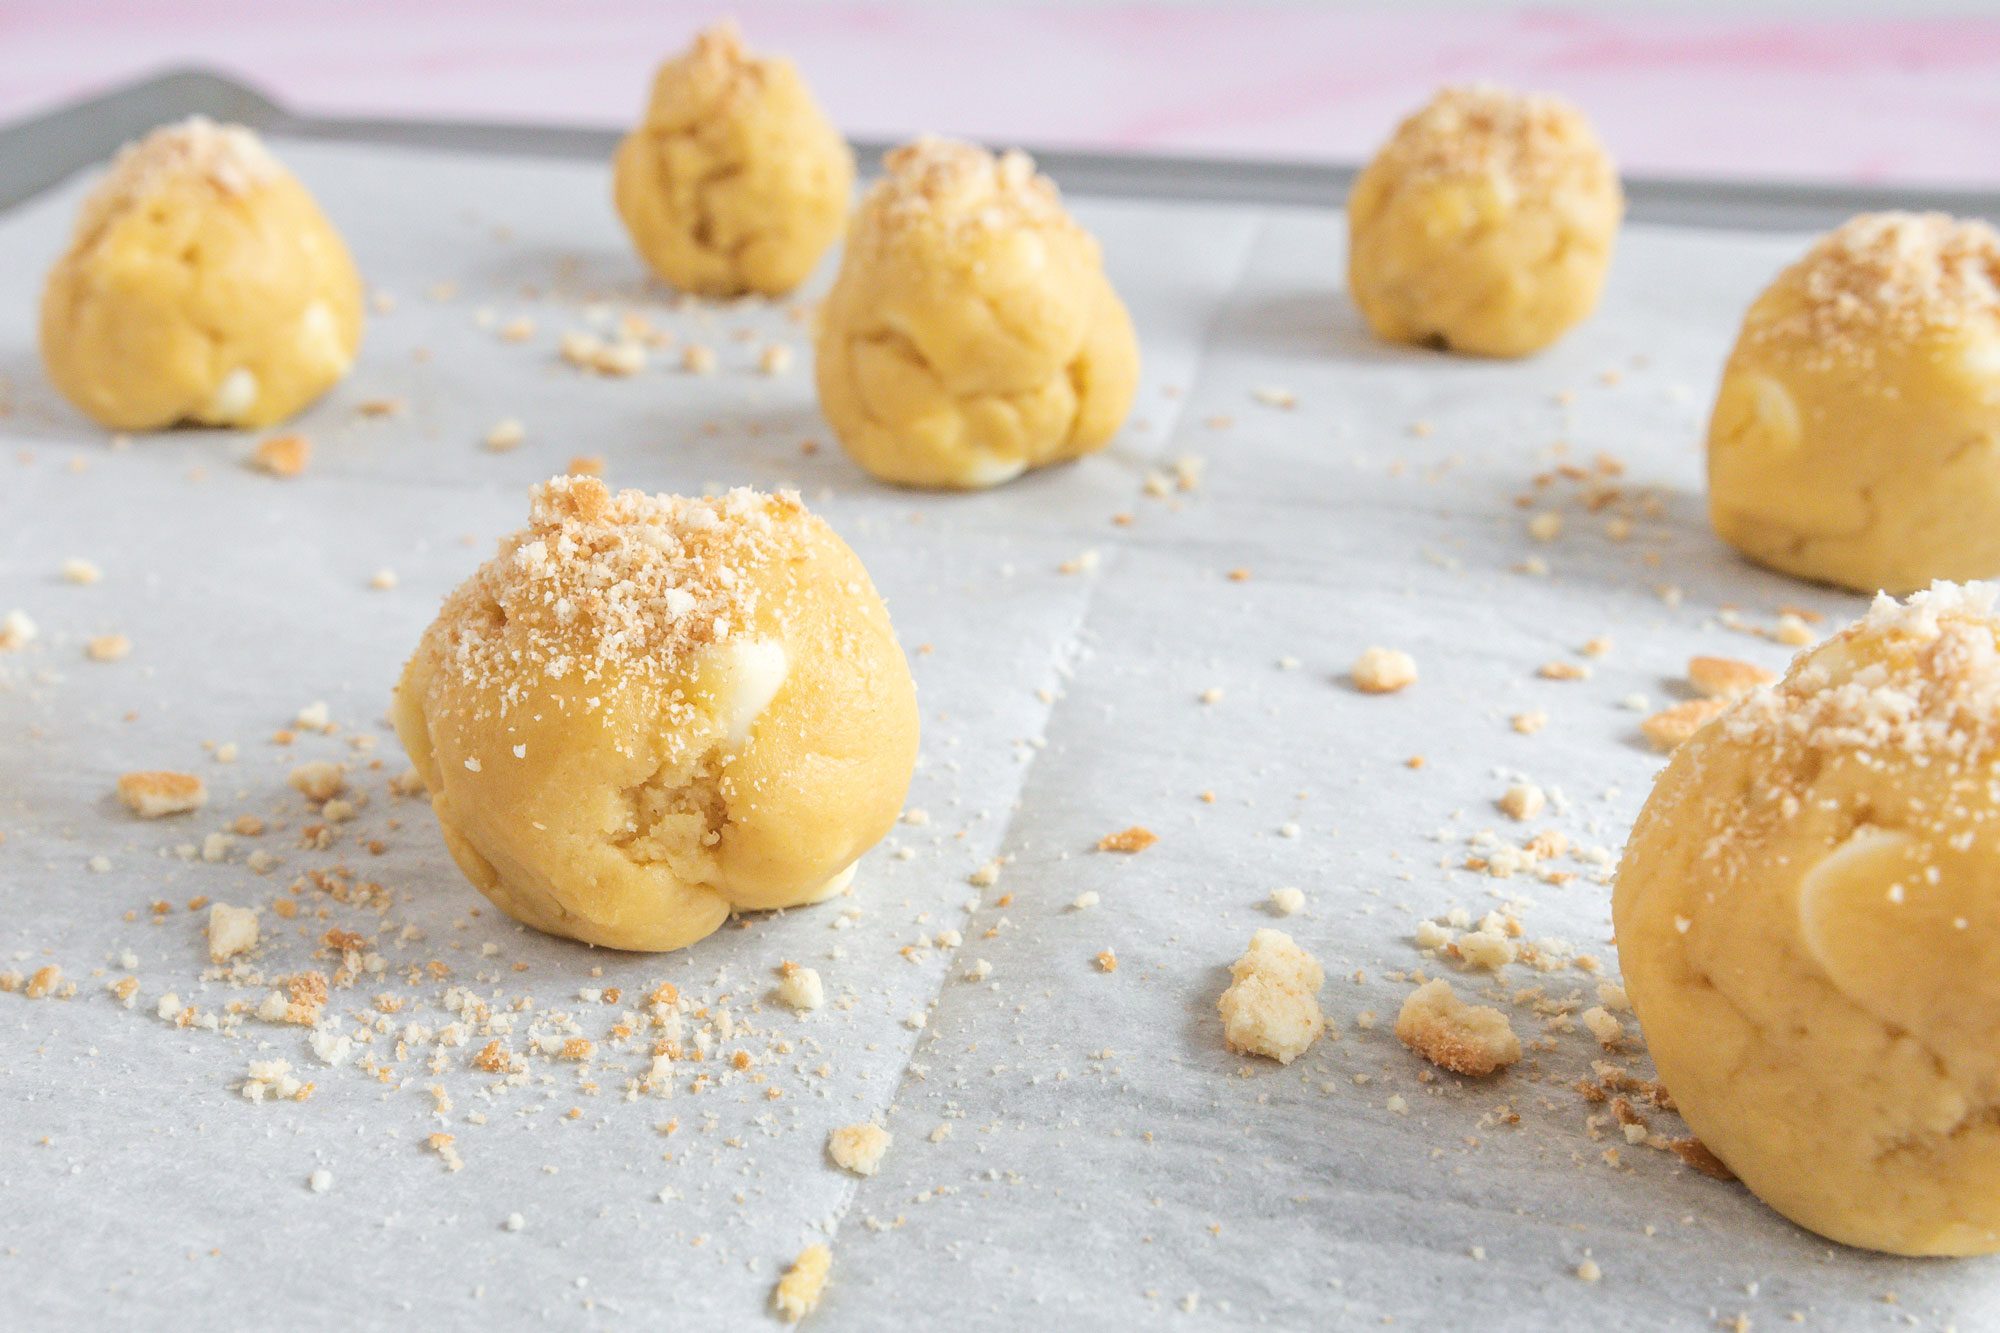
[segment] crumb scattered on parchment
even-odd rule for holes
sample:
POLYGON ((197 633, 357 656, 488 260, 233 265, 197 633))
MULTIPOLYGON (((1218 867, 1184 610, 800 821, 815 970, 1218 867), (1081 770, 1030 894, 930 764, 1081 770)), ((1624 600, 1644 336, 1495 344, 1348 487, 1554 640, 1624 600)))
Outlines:
POLYGON ((517 418, 502 418, 490 428, 483 440, 485 449, 495 452, 507 452, 519 448, 525 440, 525 427, 517 418))
POLYGON ((1159 841, 1158 836, 1143 826, 1134 825, 1121 831, 1105 835, 1100 838, 1096 846, 1098 851, 1128 854, 1136 854, 1149 848, 1159 841))
POLYGON ((805 1012, 819 1009, 825 1002, 824 986, 820 974, 814 969, 787 960, 779 965, 780 980, 777 990, 780 999, 796 1011, 805 1012))
POLYGON ((8 612, 0 621, 0 652, 19 651, 38 636, 38 630, 33 620, 23 611, 17 609, 8 612))
POLYGON ((260 931, 258 914, 254 909, 242 908, 218 902, 210 906, 207 927, 208 952, 211 962, 221 963, 254 947, 258 942, 260 931))
POLYGON ((801 1251, 777 1284, 773 1294, 773 1307, 786 1322, 796 1323, 817 1307, 828 1281, 831 1267, 831 1252, 825 1244, 814 1244, 801 1251))
POLYGON ((872 1176, 876 1174, 892 1140, 891 1133, 878 1124, 864 1122, 838 1127, 830 1131, 827 1142, 827 1153, 836 1166, 860 1176, 872 1176))
POLYGON ((1218 1000, 1227 1045, 1233 1050, 1264 1056, 1288 1065, 1307 1049, 1327 1026, 1316 996, 1325 979, 1320 963, 1287 934, 1269 927, 1256 930, 1244 955, 1231 966, 1232 983, 1218 1000))
POLYGON ((1398 692, 1417 680, 1417 666, 1411 655, 1404 651, 1372 646, 1362 652, 1351 668, 1351 677, 1356 688, 1365 693, 1380 694, 1398 692))
POLYGON ((117 791, 121 800, 139 817, 149 819, 191 812, 206 804, 207 793, 204 781, 198 775, 169 771, 135 771, 122 774, 117 781, 117 791))
POLYGON ((265 439, 256 445, 251 456, 251 464, 256 469, 280 478, 293 478, 302 474, 309 464, 312 446, 308 437, 296 434, 286 434, 265 439))
POLYGON ((1467 1076, 1486 1076, 1519 1060, 1522 1048, 1506 1014, 1492 1007, 1469 1005, 1457 997, 1447 980, 1439 978, 1418 987, 1405 1000, 1395 1026, 1396 1036, 1409 1048, 1441 1068, 1467 1076))
POLYGON ((91 637, 85 644, 85 654, 90 660, 100 662, 117 662, 129 656, 132 646, 130 639, 122 633, 110 633, 91 637))
POLYGON ((1542 788, 1531 783, 1516 783, 1508 787, 1498 801, 1499 808, 1511 818, 1520 821, 1532 820, 1540 814, 1546 806, 1547 798, 1542 788))
POLYGON ((1304 909, 1306 899, 1304 893, 1296 887, 1280 887, 1272 891, 1269 900, 1272 910, 1281 916, 1291 916, 1304 909))

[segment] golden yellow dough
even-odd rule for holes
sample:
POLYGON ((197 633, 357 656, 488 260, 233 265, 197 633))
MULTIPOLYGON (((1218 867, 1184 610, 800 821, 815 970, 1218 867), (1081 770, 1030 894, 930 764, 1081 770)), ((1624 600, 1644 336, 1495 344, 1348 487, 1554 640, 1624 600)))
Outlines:
POLYGON ((682 290, 710 297, 787 293, 804 281, 843 230, 854 181, 853 155, 788 59, 748 55, 735 26, 726 22, 699 35, 691 49, 659 68, 642 122, 620 145, 614 161, 614 201, 641 256, 662 279, 682 290))
POLYGON ((1625 204, 1616 169, 1582 112, 1562 99, 1476 86, 1446 89, 1404 122, 1356 180, 1349 196, 1349 288, 1368 325, 1384 340, 1491 357, 1519 357, 1549 345, 1596 308, 1625 204))
POLYGON ((1890 213, 1858 216, 1823 238, 1753 303, 1726 368, 1709 429, 1710 515, 1717 534, 1752 558, 1787 573, 1867 591, 1908 592, 1937 579, 1974 579, 2000 574, 2000 258, 2000 234, 1984 223, 1947 217, 1890 213))
POLYGON ((1994 584, 1940 584, 1900 605, 1884 595, 1863 621, 1799 659, 1779 685, 1747 696, 1676 750, 1636 823, 1616 880, 1613 913, 1623 977, 1660 1075, 1695 1134, 1764 1200, 1797 1223, 1844 1243, 1910 1255, 1976 1254, 2000 1249, 2000 621, 1993 616, 1994 584))
POLYGON ((926 137, 887 154, 884 177, 870 189, 859 208, 835 285, 824 306, 816 339, 816 377, 822 409, 843 446, 867 471, 889 482, 919 487, 969 489, 996 486, 1034 468, 1079 457, 1105 446, 1123 422, 1137 390, 1138 346, 1130 318, 1104 272, 1098 242, 1069 217, 1053 184, 1019 151, 996 157, 969 144, 926 137))
POLYGON ((888 831, 899 812, 915 762, 918 728, 913 683, 882 602, 853 551, 794 497, 741 490, 698 499, 608 491, 596 479, 564 476, 535 488, 528 527, 502 541, 499 554, 449 597, 406 667, 394 701, 394 726, 427 788, 448 848, 473 885, 513 917, 542 930, 622 950, 676 950, 713 932, 732 912, 814 903, 848 885, 858 857, 888 831))
POLYGON ((41 349, 53 384, 79 409, 113 430, 151 430, 182 423, 255 428, 283 420, 308 405, 348 373, 363 330, 361 284, 346 246, 310 195, 248 129, 197 118, 160 128, 119 152, 106 179, 85 199, 72 243, 49 275, 41 308, 41 349))

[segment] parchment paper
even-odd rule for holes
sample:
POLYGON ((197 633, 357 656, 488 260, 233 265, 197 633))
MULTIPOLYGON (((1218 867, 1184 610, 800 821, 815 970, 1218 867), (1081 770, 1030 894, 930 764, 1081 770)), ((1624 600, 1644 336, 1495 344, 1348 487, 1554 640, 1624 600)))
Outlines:
MULTIPOLYGON (((1614 972, 1606 869, 1660 762, 1637 736, 1638 700, 1664 707, 1696 651, 1783 665, 1789 650, 1719 623, 1724 606, 1767 628, 1782 605, 1848 619, 1862 603, 1753 571, 1713 542, 1702 519, 1699 437, 1719 366, 1745 303, 1804 239, 1627 228, 1602 312, 1549 353, 1516 365, 1469 362, 1373 344, 1342 293, 1339 214, 1076 201, 1141 329, 1147 375, 1132 425, 1104 455, 981 496, 923 496, 878 487, 844 459, 815 413, 805 329, 780 305, 682 309, 641 277, 612 216, 602 165, 278 142, 396 308, 373 316, 356 374, 295 425, 316 443, 309 473, 283 482, 244 466, 253 437, 186 431, 114 447, 45 386, 33 346, 38 282, 64 241, 81 182, 0 220, 0 370, 10 387, 0 474, 0 610, 26 610, 42 636, 0 662, 0 968, 63 967, 73 1000, 0 995, 0 1305, 34 1327, 760 1326, 776 1275, 814 1239, 836 1255, 817 1327, 1707 1327, 1743 1312, 1759 1327, 1981 1326, 2000 1317, 1990 1262, 1909 1264, 1833 1248, 1663 1152, 1631 1145, 1569 1086, 1601 1058, 1647 1075, 1642 1048, 1607 1054, 1575 1030, 1492 1082, 1435 1076, 1389 1033, 1413 968, 1491 990, 1414 947, 1419 918, 1516 902, 1531 936, 1562 939, 1614 972), (487 909, 448 862, 426 808, 382 789, 404 764, 382 719, 392 679, 441 597, 523 519, 528 484, 598 453, 612 483, 655 489, 796 485, 859 551, 888 600, 921 690, 926 735, 908 823, 864 862, 852 898, 741 923, 678 955, 629 957, 532 935, 487 909), (300 872, 337 863, 388 891, 381 919, 309 893, 297 922, 266 914, 256 965, 273 976, 312 966, 325 928, 383 921, 387 980, 334 993, 348 1030, 379 990, 410 997, 401 1020, 442 1026, 445 985, 570 1012, 600 1040, 620 1009, 578 999, 582 987, 727 996, 758 1066, 668 1098, 626 1096, 635 1048, 583 1068, 535 1057, 528 1086, 495 1093, 459 1047, 433 1075, 424 1045, 386 1080, 315 1060, 302 1029, 244 1020, 227 1034, 176 1028, 153 1013, 163 991, 212 1014, 263 992, 209 981, 196 897, 268 905, 300 872), (1323 960, 1332 1032, 1290 1068, 1228 1053, 1213 1006, 1251 932, 1278 924, 1323 960), (557 360, 556 337, 633 311, 720 354, 718 375, 686 375, 667 352, 631 380, 596 380, 557 360), (307 816, 284 776, 314 757, 353 762, 369 803, 326 852, 296 845, 307 816), (142 824, 115 803, 114 777, 134 767, 201 771, 214 795, 200 814, 142 824), (1562 886, 1462 869, 1482 829, 1516 843, 1545 827, 1573 840, 1562 886), (879 1176, 857 1181, 825 1160, 827 1129, 875 1117, 896 1136, 879 1176), (1422 679, 1398 697, 1362 697, 1343 672, 1370 643, 1411 651, 1422 679), (250 1061, 276 1057, 316 1084, 311 1100, 253 1105, 237 1091, 250 1061), (835 1003, 800 1018, 769 997, 780 959, 817 967, 835 1003), (208 863, 174 853, 246 812, 287 824, 208 863), (1560 793, 1533 825, 1512 826, 1491 803, 1518 776, 1560 793), (1535 475, 1616 456, 1620 496, 1593 513, 1579 481, 1535 475), (1599 635, 1613 642, 1582 682, 1537 677, 1599 635), (1140 823, 1161 841, 1131 858, 1092 851, 1099 837, 1140 823), (82 641, 115 630, 135 644, 124 663, 87 662, 82 641), (317 700, 341 731, 270 741, 317 700), (526 444, 499 455, 479 443, 501 417, 524 422, 526 444), (1264 904, 1276 886, 1301 887, 1308 910, 1279 922, 1264 904), (767 340, 799 353, 787 376, 754 373, 767 340), (1561 512, 1559 540, 1531 541, 1528 515, 1561 512), (58 577, 73 555, 103 568, 91 587, 58 577), (128 1011, 104 987, 127 974, 142 986, 128 1011), (534 338, 505 343, 494 327, 525 314, 534 338), (991 888, 967 878, 996 855, 1008 859, 991 888), (423 1142, 455 1135, 455 1174, 423 1142), (261 845, 284 861, 261 876, 244 859, 261 845), (1203 461, 1190 490, 1171 482, 1179 459, 1203 461), (401 980, 435 957, 451 982, 401 980), (1541 709, 1546 729, 1518 735, 1509 718, 1541 709)), ((1501 985, 1593 997, 1597 975, 1513 968, 1501 985)), ((1544 1023, 1510 1008, 1532 1047, 1544 1023)))

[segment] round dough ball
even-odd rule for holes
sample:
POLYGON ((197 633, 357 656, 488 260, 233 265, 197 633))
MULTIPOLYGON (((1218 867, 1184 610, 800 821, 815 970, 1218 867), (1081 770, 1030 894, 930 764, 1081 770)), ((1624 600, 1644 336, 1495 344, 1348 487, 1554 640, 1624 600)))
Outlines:
POLYGON ((1985 578, 2000 572, 2000 233, 1981 221, 1893 213, 1858 216, 1823 238, 1753 303, 1726 368, 1709 429, 1710 518, 1718 535, 1753 559, 1787 573, 1867 591, 1909 592, 1938 579, 1985 578))
POLYGON ((1404 122, 1355 182, 1349 196, 1349 284, 1355 301, 1377 337, 1481 356, 1518 357, 1546 347, 1596 308, 1625 204, 1615 167, 1581 110, 1560 99, 1477 86, 1447 89, 1404 122))
POLYGON ((700 33, 692 48, 659 68, 642 122, 621 144, 614 159, 614 201, 642 258, 663 280, 684 291, 710 297, 783 294, 802 284, 843 230, 854 181, 853 154, 788 59, 748 55, 733 22, 700 33))
POLYGON ((396 731, 426 786, 449 850, 472 884, 514 918, 542 930, 614 948, 653 951, 681 948, 713 932, 733 912, 810 904, 845 888, 861 855, 895 823, 913 770, 919 730, 912 679, 883 604, 856 555, 793 495, 744 491, 697 499, 608 491, 594 478, 558 477, 535 489, 529 524, 449 597, 406 667, 393 704, 396 731))
POLYGON ((1973 1254, 2000 1250, 2000 851, 2000 623, 1993 613, 1995 586, 1941 584, 1901 605, 1883 596, 1864 620, 1798 660, 1780 684, 1749 695, 1677 749, 1639 817, 1617 876, 1613 911, 1623 978, 1662 1080, 1698 1138, 1768 1203, 1800 1225, 1847 1244, 1911 1255, 1973 1254))
POLYGON ((160 128, 120 151, 105 179, 86 197, 71 245, 49 274, 41 309, 41 352, 54 385, 83 412, 113 430, 151 430, 179 424, 257 428, 286 419, 320 396, 350 370, 362 335, 362 288, 346 246, 305 188, 270 154, 251 130, 197 118, 160 128))
POLYGON ((838 278, 823 308, 816 341, 816 377, 822 409, 845 449, 869 472, 891 483, 967 490, 1001 484, 1037 467, 1076 458, 1106 445, 1122 423, 1137 392, 1138 346, 1130 318, 1103 270, 1099 245, 1065 212, 1055 186, 1018 150, 997 157, 969 144, 926 137, 886 155, 885 176, 870 189, 857 213, 838 278))

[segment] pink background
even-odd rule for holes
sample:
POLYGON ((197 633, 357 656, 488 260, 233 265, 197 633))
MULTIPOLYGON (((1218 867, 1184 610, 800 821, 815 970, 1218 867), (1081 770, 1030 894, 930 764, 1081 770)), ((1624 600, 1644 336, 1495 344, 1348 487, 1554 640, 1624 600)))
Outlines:
POLYGON ((203 63, 242 75, 300 109, 618 125, 635 115, 652 65, 709 18, 734 11, 755 44, 793 54, 841 125, 855 136, 898 137, 926 128, 1000 141, 1340 160, 1363 158, 1399 115, 1441 82, 1483 77, 1567 94, 1586 106, 1630 172, 1984 185, 2000 182, 2000 16, 1860 17, 1795 6, 1782 16, 1747 5, 1672 13, 1454 5, 1412 7, 1154 3, 985 6, 931 4, 666 3, 637 0, 290 0, 186 0, 0 0, 0 119, 29 113, 171 63, 203 63))

